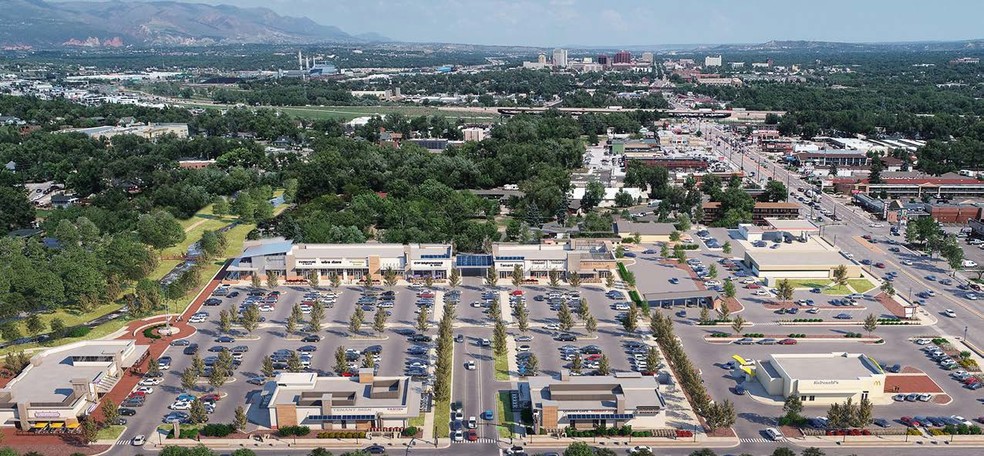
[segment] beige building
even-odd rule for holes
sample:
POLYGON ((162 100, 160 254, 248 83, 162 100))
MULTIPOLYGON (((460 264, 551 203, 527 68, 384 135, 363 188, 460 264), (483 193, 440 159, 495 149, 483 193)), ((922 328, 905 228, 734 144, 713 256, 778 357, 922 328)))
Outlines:
POLYGON ((851 399, 856 403, 865 398, 875 403, 884 403, 886 395, 884 391, 886 375, 876 361, 863 354, 845 353, 809 354, 771 354, 768 359, 755 362, 754 376, 770 396, 783 397, 798 396, 805 405, 838 403, 851 399))
POLYGON ((118 135, 133 135, 148 139, 155 139, 167 135, 173 135, 179 138, 187 138, 189 134, 188 124, 170 123, 152 123, 144 125, 116 126, 107 126, 87 128, 76 128, 61 130, 59 132, 76 132, 85 134, 93 138, 100 138, 109 139, 118 135))
POLYGON ((847 266, 848 278, 862 278, 861 266, 841 255, 839 251, 825 243, 818 241, 815 237, 809 236, 803 242, 789 238, 790 243, 785 242, 785 231, 768 231, 757 234, 750 231, 743 234, 756 241, 739 240, 745 251, 744 262, 757 276, 771 281, 786 278, 832 278, 834 269, 841 265, 847 266))
POLYGON ((666 404, 660 392, 657 378, 653 376, 643 376, 637 372, 620 372, 610 376, 568 376, 565 370, 559 380, 549 376, 530 377, 518 386, 521 405, 532 408, 535 432, 542 430, 549 432, 562 430, 568 427, 579 429, 593 429, 599 427, 617 427, 628 425, 637 430, 652 430, 666 427, 666 404))
POLYGON ((261 394, 261 404, 269 413, 270 427, 275 428, 286 426, 302 425, 315 429, 336 430, 340 429, 367 430, 379 428, 407 428, 407 421, 420 415, 422 385, 408 377, 375 377, 370 369, 362 369, 357 377, 322 377, 315 373, 281 373, 274 381, 268 382, 261 394))

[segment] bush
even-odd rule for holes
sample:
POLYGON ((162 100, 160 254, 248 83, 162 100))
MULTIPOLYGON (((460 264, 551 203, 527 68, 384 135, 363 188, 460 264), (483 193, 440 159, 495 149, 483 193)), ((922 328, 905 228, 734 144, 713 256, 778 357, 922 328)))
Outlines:
POLYGON ((805 333, 792 333, 787 336, 790 338, 803 338, 807 337, 805 333))
MULTIPOLYGON (((354 439, 358 438, 361 439, 366 437, 366 432, 362 431, 340 431, 326 431, 320 432, 315 436, 320 439, 326 439, 330 438, 335 439, 354 439)), ((412 428, 415 430, 417 428, 412 428)), ((410 434, 409 436, 414 434, 410 434)))
POLYGON ((762 333, 747 333, 743 334, 743 337, 755 338, 759 338, 764 337, 764 334, 762 333))
POLYGON ((844 334, 845 339, 846 338, 860 338, 864 336, 860 333, 848 332, 844 334))
POLYGON ((280 436, 307 436, 310 432, 310 428, 307 426, 285 426, 279 428, 278 432, 280 436))
POLYGON ((727 337, 731 336, 727 333, 719 332, 715 332, 711 334, 710 333, 710 337, 727 337))
POLYGON ((91 328, 82 325, 78 325, 67 329, 66 334, 65 332, 66 337, 73 338, 78 338, 86 336, 91 330, 91 328))
POLYGON ((411 426, 406 428, 400 433, 405 437, 409 437, 413 436, 417 434, 418 430, 416 427, 411 426))
POLYGON ((155 339, 160 339, 161 337, 156 331, 157 329, 166 326, 162 324, 160 325, 155 325, 147 328, 143 331, 143 335, 148 338, 155 339))
MULTIPOLYGON (((199 436, 200 430, 192 428, 188 429, 182 428, 180 430, 179 438, 184 439, 195 439, 199 436)), ((173 435, 173 429, 172 432, 173 435)))
POLYGON ((236 430, 235 426, 231 424, 224 424, 217 423, 213 424, 208 424, 201 428, 200 434, 203 436, 216 437, 225 437, 235 432, 236 430))

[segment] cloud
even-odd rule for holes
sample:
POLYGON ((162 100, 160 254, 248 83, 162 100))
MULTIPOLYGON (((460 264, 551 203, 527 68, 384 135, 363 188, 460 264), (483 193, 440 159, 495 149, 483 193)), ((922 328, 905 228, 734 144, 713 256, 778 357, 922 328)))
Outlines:
POLYGON ((603 25, 618 32, 625 32, 630 29, 629 25, 618 11, 607 9, 601 12, 601 18, 604 23, 603 25))

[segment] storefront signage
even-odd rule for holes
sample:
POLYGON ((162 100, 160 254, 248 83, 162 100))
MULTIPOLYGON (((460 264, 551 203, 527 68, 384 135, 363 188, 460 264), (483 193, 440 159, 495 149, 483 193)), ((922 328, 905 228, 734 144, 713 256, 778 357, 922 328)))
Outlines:
POLYGON ((836 380, 814 380, 813 383, 815 385, 839 385, 840 382, 836 380))
POLYGON ((61 418, 61 413, 56 411, 37 411, 32 413, 36 419, 37 418, 49 419, 56 418, 61 418))

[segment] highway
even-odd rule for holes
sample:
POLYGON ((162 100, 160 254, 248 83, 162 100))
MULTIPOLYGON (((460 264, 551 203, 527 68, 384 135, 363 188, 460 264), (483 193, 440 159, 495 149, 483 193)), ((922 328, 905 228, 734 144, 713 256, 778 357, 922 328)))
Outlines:
MULTIPOLYGON (((968 342, 977 347, 984 347, 984 335, 977 330, 984 328, 984 313, 958 289, 955 284, 967 281, 958 273, 955 278, 953 286, 945 286, 937 281, 926 280, 926 276, 935 275, 939 280, 952 273, 943 259, 923 257, 899 244, 901 251, 897 254, 888 251, 889 245, 882 242, 891 237, 887 224, 881 228, 869 226, 876 220, 858 208, 847 205, 848 199, 824 194, 820 197, 821 206, 834 212, 840 221, 823 225, 822 236, 843 251, 854 255, 855 260, 869 259, 874 263, 883 262, 886 266, 885 270, 864 266, 867 271, 882 279, 887 271, 896 271, 900 274, 893 283, 898 295, 908 299, 923 291, 934 290, 937 296, 928 299, 922 310, 937 318, 940 322, 931 329, 927 328, 927 333, 946 334, 959 337, 966 335, 968 342), (945 309, 952 309, 957 312, 957 318, 949 318, 941 315, 945 309), (878 243, 871 243, 861 237, 866 234, 871 235, 878 243), (913 261, 912 267, 900 264, 903 259, 913 261)), ((763 186, 769 177, 787 184, 792 193, 797 187, 813 188, 812 184, 806 182, 797 174, 786 169, 768 158, 756 148, 742 144, 735 148, 729 143, 739 140, 715 123, 706 122, 699 127, 716 152, 731 159, 738 167, 746 172, 756 172, 755 178, 763 186), (717 139, 723 140, 719 146, 717 139)), ((803 214, 813 214, 813 209, 799 203, 803 206, 803 214)), ((901 244, 904 240, 903 236, 894 236, 901 244)))

